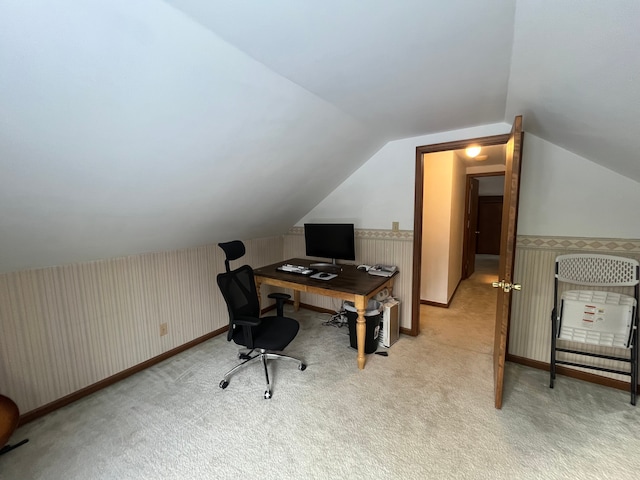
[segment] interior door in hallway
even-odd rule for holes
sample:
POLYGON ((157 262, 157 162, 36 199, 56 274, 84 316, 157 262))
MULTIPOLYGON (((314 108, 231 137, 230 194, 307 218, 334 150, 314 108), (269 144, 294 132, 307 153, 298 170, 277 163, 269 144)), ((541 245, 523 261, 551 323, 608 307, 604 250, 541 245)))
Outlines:
POLYGON ((500 251, 502 208, 503 196, 481 196, 478 201, 476 253, 481 254, 499 255, 500 251))
MULTIPOLYGON (((517 116, 514 121, 506 149, 505 170, 505 182, 502 219, 500 257, 498 277, 500 282, 505 285, 511 285, 515 283, 513 278, 517 219, 522 147, 522 116, 517 116)), ((502 407, 505 363, 511 303, 511 287, 498 288, 493 356, 494 372, 495 407, 499 409, 502 407)))
POLYGON ((474 273, 475 267, 475 258, 477 246, 478 224, 478 210, 479 188, 479 179, 467 176, 465 225, 463 246, 464 244, 463 261, 463 266, 462 279, 466 279, 474 273))

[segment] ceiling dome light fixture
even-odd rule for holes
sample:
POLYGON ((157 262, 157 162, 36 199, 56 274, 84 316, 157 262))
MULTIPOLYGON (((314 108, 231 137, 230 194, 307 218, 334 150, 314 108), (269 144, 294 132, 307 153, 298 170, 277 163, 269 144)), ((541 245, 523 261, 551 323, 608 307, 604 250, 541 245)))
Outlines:
POLYGON ((476 145, 472 145, 472 146, 467 147, 465 151, 466 155, 471 158, 475 158, 480 152, 481 151, 481 147, 476 145))

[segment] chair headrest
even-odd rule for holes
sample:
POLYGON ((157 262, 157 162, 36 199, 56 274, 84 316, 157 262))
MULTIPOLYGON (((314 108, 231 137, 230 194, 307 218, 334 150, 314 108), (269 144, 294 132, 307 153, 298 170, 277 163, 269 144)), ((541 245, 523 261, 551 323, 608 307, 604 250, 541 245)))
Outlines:
POLYGON ((229 261, 235 260, 243 256, 246 252, 245 246, 242 241, 238 240, 220 243, 218 245, 225 253, 226 258, 225 265, 227 272, 230 271, 229 261))

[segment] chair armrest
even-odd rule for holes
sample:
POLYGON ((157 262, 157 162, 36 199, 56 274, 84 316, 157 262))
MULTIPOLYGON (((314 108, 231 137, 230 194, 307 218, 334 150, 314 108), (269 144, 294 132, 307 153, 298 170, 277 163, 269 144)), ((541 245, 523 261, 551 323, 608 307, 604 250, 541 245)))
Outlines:
POLYGON ((280 318, 284 315, 283 308, 285 300, 287 300, 292 297, 288 294, 280 292, 275 292, 268 295, 268 298, 275 299, 276 301, 277 314, 280 318))
POLYGON ((260 325, 262 319, 254 317, 238 317, 234 318, 234 325, 242 328, 242 332, 244 340, 244 344, 247 348, 254 349, 253 338, 253 327, 260 325))
POLYGON ((261 321, 261 319, 260 318, 252 317, 234 317, 234 323, 238 325, 247 326, 256 326, 260 325, 261 321))

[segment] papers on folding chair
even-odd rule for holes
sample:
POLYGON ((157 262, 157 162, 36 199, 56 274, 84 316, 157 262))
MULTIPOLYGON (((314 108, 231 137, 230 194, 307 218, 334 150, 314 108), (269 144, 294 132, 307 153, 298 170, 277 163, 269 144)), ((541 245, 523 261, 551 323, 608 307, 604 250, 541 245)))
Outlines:
POLYGON ((559 322, 558 339, 597 345, 628 348, 630 343, 631 330, 636 303, 634 298, 626 295, 609 292, 597 291, 571 290, 563 293, 559 322))

